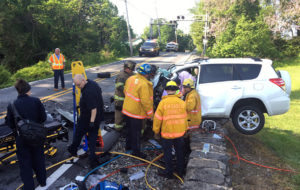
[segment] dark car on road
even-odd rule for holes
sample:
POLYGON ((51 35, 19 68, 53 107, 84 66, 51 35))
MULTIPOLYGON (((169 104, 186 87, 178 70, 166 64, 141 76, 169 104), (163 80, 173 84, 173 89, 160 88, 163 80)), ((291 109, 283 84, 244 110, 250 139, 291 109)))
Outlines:
POLYGON ((158 56, 159 54, 159 44, 157 42, 153 41, 147 41, 140 47, 139 52, 139 56, 145 55, 158 56))

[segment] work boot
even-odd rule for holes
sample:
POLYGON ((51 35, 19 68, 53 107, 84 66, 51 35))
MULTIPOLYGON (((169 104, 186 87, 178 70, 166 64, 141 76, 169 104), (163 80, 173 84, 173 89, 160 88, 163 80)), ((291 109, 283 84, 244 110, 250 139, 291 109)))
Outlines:
POLYGON ((132 152, 131 156, 132 155, 140 158, 146 159, 147 155, 139 151, 140 152, 132 152))
POLYGON ((77 150, 75 150, 70 146, 69 145, 67 149, 71 156, 77 157, 77 150))
POLYGON ((52 89, 55 91, 59 91, 59 89, 57 88, 52 89))
POLYGON ((62 90, 66 90, 65 86, 64 88, 63 86, 62 90))

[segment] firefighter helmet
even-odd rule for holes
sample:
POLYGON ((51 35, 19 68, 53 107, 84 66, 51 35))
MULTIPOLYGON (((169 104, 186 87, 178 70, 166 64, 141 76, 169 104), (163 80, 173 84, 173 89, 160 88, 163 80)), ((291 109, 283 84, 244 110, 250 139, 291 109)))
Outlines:
POLYGON ((189 79, 185 79, 183 83, 183 87, 195 88, 194 83, 194 81, 192 79, 188 78, 189 79))
POLYGON ((171 81, 169 81, 166 85, 165 90, 170 90, 175 91, 179 89, 179 88, 176 83, 177 82, 171 81))
POLYGON ((137 71, 139 74, 146 75, 147 75, 151 73, 151 66, 148 64, 145 64, 141 65, 138 69, 137 67, 137 71))
POLYGON ((136 63, 132 61, 128 60, 130 61, 125 61, 124 64, 124 69, 128 68, 133 71, 135 70, 136 63))
POLYGON ((157 67, 155 65, 151 65, 150 64, 151 68, 150 74, 153 76, 155 76, 157 71, 157 67))

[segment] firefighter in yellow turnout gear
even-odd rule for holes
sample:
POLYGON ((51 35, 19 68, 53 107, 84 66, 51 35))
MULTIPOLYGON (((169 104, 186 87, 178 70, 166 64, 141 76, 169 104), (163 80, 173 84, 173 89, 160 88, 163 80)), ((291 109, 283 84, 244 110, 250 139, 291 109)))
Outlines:
POLYGON ((132 150, 132 154, 136 156, 145 158, 147 156, 140 151, 140 141, 141 131, 144 119, 149 119, 153 117, 153 84, 149 81, 150 77, 151 66, 148 64, 142 64, 137 70, 138 74, 132 76, 127 79, 124 90, 125 96, 122 112, 126 117, 126 124, 128 127, 127 131, 128 131, 126 139, 126 150, 132 150))
POLYGON ((156 139, 160 132, 162 139, 162 145, 164 153, 164 159, 166 167, 166 170, 160 172, 159 174, 169 179, 173 177, 172 158, 172 146, 174 146, 176 152, 177 162, 177 174, 182 177, 184 168, 184 141, 183 137, 187 130, 188 125, 187 120, 186 103, 180 99, 180 94, 176 93, 179 88, 173 80, 167 83, 165 90, 167 91, 168 95, 163 97, 161 102, 159 104, 154 117, 153 130, 155 134, 156 139))
POLYGON ((121 131, 123 128, 125 123, 125 119, 123 113, 122 115, 122 110, 125 97, 124 90, 125 83, 128 78, 133 75, 133 71, 135 70, 136 63, 132 61, 127 61, 125 62, 124 63, 124 70, 118 74, 118 75, 115 81, 115 93, 114 97, 115 113, 115 129, 119 131, 121 131))
POLYGON ((194 83, 192 79, 185 79, 183 83, 183 89, 184 99, 186 103, 187 107, 188 119, 188 128, 189 130, 194 129, 198 129, 200 125, 202 120, 201 111, 201 104, 200 97, 198 93, 195 89, 194 83))

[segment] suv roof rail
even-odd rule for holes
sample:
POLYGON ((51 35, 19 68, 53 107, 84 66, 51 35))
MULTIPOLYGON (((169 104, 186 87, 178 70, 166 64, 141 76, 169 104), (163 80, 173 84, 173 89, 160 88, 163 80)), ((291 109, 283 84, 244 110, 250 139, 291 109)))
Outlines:
POLYGON ((252 60, 262 62, 262 59, 258 57, 245 57, 247 58, 254 59, 252 60))

